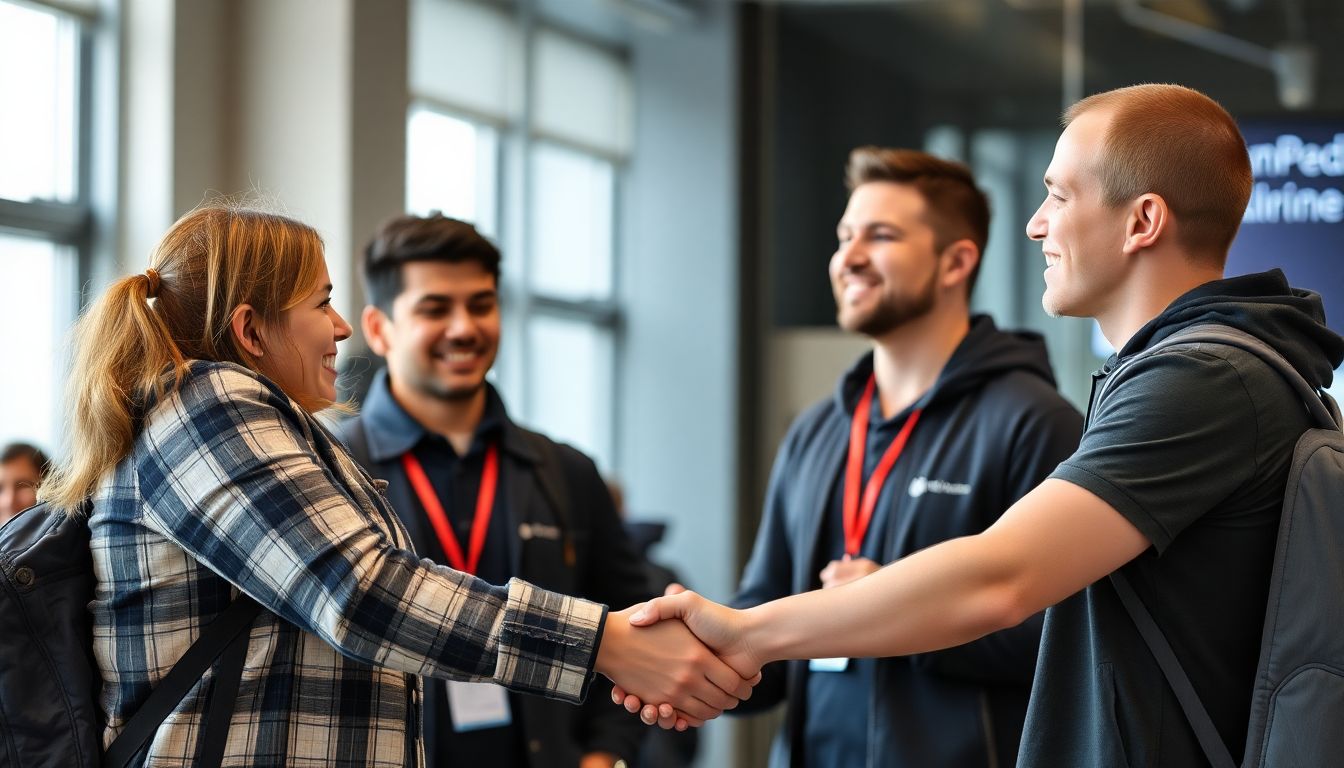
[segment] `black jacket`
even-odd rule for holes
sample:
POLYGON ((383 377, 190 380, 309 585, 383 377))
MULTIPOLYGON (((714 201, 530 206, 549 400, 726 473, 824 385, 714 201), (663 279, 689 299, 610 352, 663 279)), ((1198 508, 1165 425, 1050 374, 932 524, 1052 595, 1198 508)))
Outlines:
MULTIPOLYGON (((1082 425, 1080 414, 1057 393, 1044 344, 1037 334, 999 332, 988 316, 977 316, 932 389, 916 404, 924 413, 885 485, 897 503, 889 508, 881 562, 889 562, 935 543, 984 530, 1015 501, 1038 484, 1076 448, 1082 425)), ((1038 615, 1019 626, 944 652, 878 660, 869 703, 869 766, 960 768, 1012 765, 1016 754, 1038 647, 1041 623, 1038 615)), ((816 547, 826 511, 836 514, 832 498, 844 466, 852 412, 872 371, 872 354, 862 357, 841 380, 834 397, 816 404, 796 419, 777 456, 754 549, 734 604, 748 606, 812 589, 817 582, 816 547)), ((788 699, 787 721, 772 753, 771 766, 800 765, 807 669, 805 661, 772 666, 742 711, 756 711, 788 699)))
MULTIPOLYGON (((577 450, 520 427, 505 415, 500 440, 500 481, 508 518, 510 566, 513 576, 557 592, 579 596, 620 609, 653 597, 642 558, 635 552, 621 524, 610 495, 592 460, 577 450)), ((577 765, 583 753, 602 750, 630 759, 637 753, 645 728, 638 720, 610 702, 610 682, 598 676, 581 708, 535 696, 516 697, 522 708, 523 750, 533 768, 577 765)), ((382 452, 367 439, 368 404, 375 398, 390 398, 385 371, 376 375, 362 414, 341 424, 336 432, 373 477, 388 481, 387 498, 405 524, 417 551, 430 551, 435 534, 419 509, 400 461, 401 452, 382 452)), ((426 733, 427 764, 434 765, 434 733, 426 733)), ((431 732, 435 716, 427 700, 425 729, 431 732)))

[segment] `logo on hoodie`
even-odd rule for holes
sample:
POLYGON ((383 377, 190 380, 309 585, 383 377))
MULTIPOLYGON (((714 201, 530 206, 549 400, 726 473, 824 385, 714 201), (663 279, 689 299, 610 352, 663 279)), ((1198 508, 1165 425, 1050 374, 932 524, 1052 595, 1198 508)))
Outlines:
POLYGON ((921 475, 912 479, 908 489, 909 496, 913 498, 919 498, 927 493, 960 496, 968 495, 971 491, 971 484, 950 482, 941 480, 931 480, 921 475))

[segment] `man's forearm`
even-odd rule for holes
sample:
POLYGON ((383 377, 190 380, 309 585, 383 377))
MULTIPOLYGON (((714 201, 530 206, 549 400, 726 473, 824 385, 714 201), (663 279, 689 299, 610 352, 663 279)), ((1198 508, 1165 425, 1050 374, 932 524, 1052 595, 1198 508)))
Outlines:
POLYGON ((839 656, 868 657, 904 655, 955 646, 1018 623, 1035 612, 1022 608, 1012 590, 1013 576, 984 551, 986 543, 975 536, 947 541, 898 561, 863 579, 832 589, 803 593, 749 609, 746 613, 747 630, 744 640, 761 661, 839 656))

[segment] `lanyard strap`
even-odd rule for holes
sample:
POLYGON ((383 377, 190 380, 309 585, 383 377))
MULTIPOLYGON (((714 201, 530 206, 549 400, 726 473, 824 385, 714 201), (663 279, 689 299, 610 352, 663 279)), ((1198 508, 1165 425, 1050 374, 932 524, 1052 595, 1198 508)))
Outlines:
POLYGON ((400 457, 407 476, 421 503, 453 568, 473 575, 477 573, 493 509, 498 479, 498 447, 493 443, 487 447, 477 500, 470 541, 469 559, 464 560, 459 542, 450 525, 442 505, 418 459, 409 451, 400 457))
POLYGON ((843 503, 843 522, 846 553, 851 557, 858 557, 883 485, 892 468, 900 456, 921 414, 920 408, 913 410, 901 430, 886 450, 863 490, 860 505, 860 490, 870 413, 875 384, 875 378, 871 376, 852 418, 850 441, 846 470, 843 503))

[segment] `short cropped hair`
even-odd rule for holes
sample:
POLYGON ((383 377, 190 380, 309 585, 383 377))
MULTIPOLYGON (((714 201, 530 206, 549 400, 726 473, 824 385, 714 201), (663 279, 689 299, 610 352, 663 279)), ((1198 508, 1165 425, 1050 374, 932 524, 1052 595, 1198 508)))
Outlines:
POLYGON ((1062 117, 1066 127, 1081 114, 1096 109, 1108 110, 1111 120, 1094 171, 1100 180, 1104 202, 1114 208, 1147 193, 1160 195, 1176 218, 1181 245, 1197 257, 1206 258, 1222 266, 1246 210, 1252 187, 1252 171, 1245 142, 1233 117, 1213 99, 1193 89, 1171 84, 1140 84, 1090 96, 1072 105, 1062 117))
POLYGON ((436 211, 427 216, 402 215, 391 218, 382 225, 364 249, 363 274, 367 301, 390 315, 393 302, 404 288, 402 265, 411 262, 445 262, 449 263, 476 262, 499 283, 501 255, 497 248, 470 223, 447 217, 436 211))
POLYGON ((16 442, 6 445, 0 452, 0 464, 7 464, 14 461, 25 460, 29 462, 36 468, 39 479, 44 478, 50 467, 50 461, 48 456, 37 447, 27 443, 16 442))
POLYGON ((873 182, 889 182, 913 186, 925 200, 929 217, 928 223, 934 233, 936 250, 941 251, 958 240, 970 239, 979 250, 980 257, 967 282, 967 296, 973 291, 983 259, 989 233, 990 208, 986 194, 977 187, 971 171, 963 164, 943 159, 918 150, 865 146, 854 149, 850 154, 846 170, 846 185, 851 193, 861 185, 873 182))

